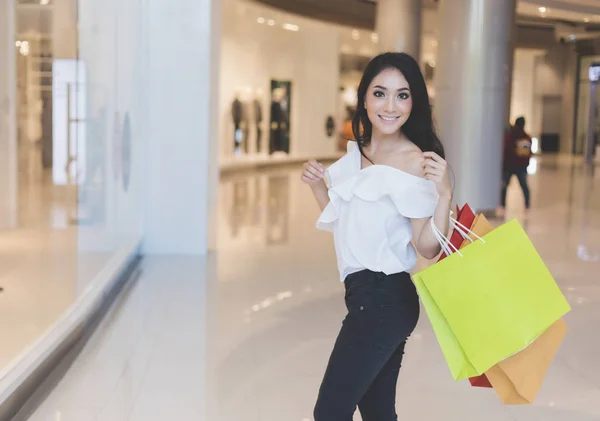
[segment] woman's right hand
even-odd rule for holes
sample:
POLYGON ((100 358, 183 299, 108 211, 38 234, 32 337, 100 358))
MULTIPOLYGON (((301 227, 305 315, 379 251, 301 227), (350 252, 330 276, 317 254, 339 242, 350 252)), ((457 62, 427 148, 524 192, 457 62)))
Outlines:
POLYGON ((321 164, 314 160, 306 162, 303 166, 304 170, 301 178, 303 182, 311 186, 317 184, 323 180, 325 172, 325 167, 321 164))

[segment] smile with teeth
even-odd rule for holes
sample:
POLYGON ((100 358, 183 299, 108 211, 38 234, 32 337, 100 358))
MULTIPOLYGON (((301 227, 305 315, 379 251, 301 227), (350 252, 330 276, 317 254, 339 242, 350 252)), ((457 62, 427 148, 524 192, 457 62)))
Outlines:
POLYGON ((392 122, 398 119, 400 117, 387 117, 379 115, 379 117, 383 120, 387 122, 392 122))

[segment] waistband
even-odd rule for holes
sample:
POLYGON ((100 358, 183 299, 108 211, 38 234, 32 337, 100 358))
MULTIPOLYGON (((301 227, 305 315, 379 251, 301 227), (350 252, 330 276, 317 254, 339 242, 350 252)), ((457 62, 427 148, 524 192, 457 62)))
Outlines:
POLYGON ((363 282, 376 281, 391 282, 389 281, 395 282, 402 281, 400 282, 408 281, 412 283, 411 275, 407 272, 401 272, 388 275, 382 272, 376 272, 366 269, 361 271, 357 272, 351 274, 346 277, 344 282, 347 287, 351 286, 351 285, 363 282))

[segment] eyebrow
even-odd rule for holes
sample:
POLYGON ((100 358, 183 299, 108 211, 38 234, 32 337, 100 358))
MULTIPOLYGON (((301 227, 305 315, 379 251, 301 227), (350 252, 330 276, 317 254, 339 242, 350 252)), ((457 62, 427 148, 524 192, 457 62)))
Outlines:
MULTIPOLYGON (((387 92, 387 88, 384 87, 380 85, 377 85, 373 88, 378 88, 382 90, 386 90, 387 92)), ((397 90, 398 92, 403 91, 409 91, 409 88, 405 87, 403 88, 401 88, 397 90)))

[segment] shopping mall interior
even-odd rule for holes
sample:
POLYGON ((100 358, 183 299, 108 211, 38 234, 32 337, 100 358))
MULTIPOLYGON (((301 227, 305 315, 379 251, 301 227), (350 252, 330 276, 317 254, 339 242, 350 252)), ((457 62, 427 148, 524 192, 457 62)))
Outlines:
MULTIPOLYGON (((0 0, 0 200, 0 420, 69 421, 207 420, 310 421, 334 341, 346 312, 332 235, 314 228, 320 212, 309 187, 301 181, 304 162, 314 159, 328 166, 345 155, 361 76, 371 58, 384 51, 404 51, 416 58, 425 79, 434 117, 453 177, 454 205, 469 204, 497 227, 516 218, 572 308, 564 317, 569 329, 545 376, 535 400, 524 405, 508 405, 492 390, 453 379, 425 308, 408 342, 397 386, 396 406, 399 420, 600 421, 600 174, 600 91, 600 0, 203 0, 0 0), (524 117, 533 155, 526 170, 531 194, 531 209, 527 209, 517 177, 509 181, 506 208, 500 213, 503 139, 518 117, 524 117)), ((436 262, 419 257, 414 274, 436 262)))

